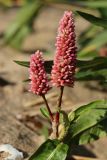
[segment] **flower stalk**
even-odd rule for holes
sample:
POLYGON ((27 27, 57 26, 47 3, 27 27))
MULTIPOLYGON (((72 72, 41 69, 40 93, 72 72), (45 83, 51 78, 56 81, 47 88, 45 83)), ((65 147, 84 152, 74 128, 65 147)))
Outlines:
POLYGON ((54 118, 53 119, 53 115, 51 111, 47 101, 45 95, 42 95, 42 97, 46 105, 50 118, 51 122, 53 122, 54 118))
POLYGON ((56 45, 55 43, 56 48, 55 59, 54 57, 54 62, 51 73, 51 81, 53 85, 60 88, 60 95, 58 101, 57 111, 55 117, 56 136, 57 139, 59 135, 58 134, 59 123, 61 106, 63 93, 64 87, 65 86, 73 87, 74 86, 75 76, 74 78, 75 73, 76 63, 76 51, 77 49, 75 41, 75 28, 73 14, 71 11, 66 11, 63 16, 59 23, 58 34, 56 40, 56 45))
POLYGON ((59 121, 60 117, 60 113, 62 101, 62 99, 64 88, 62 85, 60 88, 60 96, 59 96, 57 110, 55 119, 56 123, 56 135, 57 139, 59 135, 58 133, 59 121))

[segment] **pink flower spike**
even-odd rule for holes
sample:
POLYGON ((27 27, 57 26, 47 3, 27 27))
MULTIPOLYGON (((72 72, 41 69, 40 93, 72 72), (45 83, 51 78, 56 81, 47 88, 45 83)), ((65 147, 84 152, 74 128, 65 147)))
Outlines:
POLYGON ((44 67, 44 62, 42 56, 42 52, 40 52, 39 50, 35 52, 36 53, 31 55, 30 63, 30 67, 29 71, 30 77, 29 77, 31 81, 30 84, 30 91, 34 93, 35 94, 39 95, 43 95, 47 93, 47 92, 50 88, 48 81, 47 75, 44 67))
POLYGON ((77 48, 75 42, 75 27, 74 23, 73 14, 71 11, 66 11, 64 14, 64 15, 60 21, 58 31, 58 35, 56 39, 56 52, 54 60, 54 64, 52 68, 51 77, 52 84, 58 87, 63 86, 68 86, 73 87, 75 79, 74 77, 75 73, 76 63, 76 52, 77 48))

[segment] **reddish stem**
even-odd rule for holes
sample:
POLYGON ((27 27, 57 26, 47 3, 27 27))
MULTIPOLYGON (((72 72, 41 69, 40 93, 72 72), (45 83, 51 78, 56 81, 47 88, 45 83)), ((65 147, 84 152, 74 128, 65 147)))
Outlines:
POLYGON ((59 121, 60 115, 61 106, 63 93, 64 88, 63 85, 60 89, 60 96, 59 96, 57 109, 55 121, 56 121, 56 137, 58 138, 59 135, 58 134, 59 121))
POLYGON ((53 122, 53 119, 54 121, 53 115, 51 111, 47 101, 45 95, 42 95, 42 99, 43 98, 46 105, 47 109, 48 110, 51 122, 53 122))

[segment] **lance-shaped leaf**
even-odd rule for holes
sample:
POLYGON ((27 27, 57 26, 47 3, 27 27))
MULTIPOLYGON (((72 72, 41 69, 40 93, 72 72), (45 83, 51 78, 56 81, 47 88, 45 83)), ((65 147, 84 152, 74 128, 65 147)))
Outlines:
POLYGON ((78 14, 91 23, 95 25, 101 26, 102 27, 107 28, 107 20, 102 18, 96 17, 90 14, 79 11, 77 11, 78 14))
POLYGON ((96 58, 89 60, 77 60, 77 67, 81 69, 81 70, 90 69, 90 68, 93 69, 98 69, 96 68, 102 69, 107 68, 107 58, 105 57, 96 57, 96 58))
POLYGON ((42 107, 41 106, 40 110, 43 116, 47 118, 50 118, 49 113, 47 109, 48 108, 42 107))
POLYGON ((102 0, 91 1, 77 0, 73 1, 75 0, 44 0, 49 3, 49 2, 52 3, 56 3, 67 4, 71 5, 70 4, 75 6, 78 7, 84 7, 97 8, 101 8, 99 7, 103 8, 106 8, 107 6, 107 2, 104 0, 100 1, 102 0))
POLYGON ((87 1, 83 1, 81 0, 77 1, 73 1, 71 0, 72 6, 73 4, 78 6, 83 7, 96 8, 94 9, 99 8, 107 8, 107 1, 103 0, 87 1))
POLYGON ((28 159, 31 160, 65 160, 67 155, 68 150, 68 146, 66 144, 62 143, 58 142, 60 141, 52 140, 47 140, 46 142, 42 144, 38 150, 28 159))
POLYGON ((86 47, 84 47, 80 52, 79 50, 78 58, 87 57, 88 56, 89 57, 90 56, 90 52, 94 51, 98 49, 107 43, 107 38, 106 40, 107 34, 107 30, 106 30, 102 32, 97 35, 88 43, 86 47))
MULTIPOLYGON (((74 144, 78 144, 83 143, 84 135, 81 141, 81 138, 82 134, 87 135, 87 140, 90 135, 89 136, 89 132, 94 132, 95 130, 99 133, 95 133, 97 134, 97 140, 103 133, 103 136, 105 136, 107 131, 107 127, 105 127, 105 122, 107 119, 107 100, 97 100, 99 101, 95 101, 86 105, 82 106, 75 110, 75 117, 73 121, 71 123, 67 134, 64 140, 69 144, 74 143, 74 144), (99 126, 103 128, 100 128, 100 134, 99 131, 99 126), (91 128, 91 131, 90 130, 91 128)), ((91 141, 92 140, 88 141, 91 142, 91 141)))
MULTIPOLYGON (((47 73, 50 73, 51 72, 52 64, 53 66, 53 61, 49 60, 51 61, 45 61, 44 64, 45 68, 47 73)), ((17 61, 15 60, 13 61, 19 65, 23 66, 24 67, 28 67, 29 69, 30 65, 30 62, 26 61, 17 61)))
POLYGON ((11 39, 11 41, 9 43, 11 46, 17 49, 21 49, 21 47, 25 38, 31 31, 31 26, 28 26, 26 25, 22 27, 14 37, 15 38, 11 39))
POLYGON ((21 43, 25 36, 30 32, 32 27, 33 21, 35 17, 38 13, 38 12, 42 5, 40 1, 38 0, 36 0, 31 3, 27 4, 21 8, 17 16, 15 21, 10 24, 5 32, 4 37, 4 43, 7 44, 12 44, 12 46, 19 48, 19 45, 21 45, 21 43))
POLYGON ((68 115, 69 122, 72 122, 74 120, 75 116, 75 112, 73 111, 71 111, 68 115))
POLYGON ((76 80, 80 81, 89 80, 96 80, 103 81, 107 80, 107 69, 103 69, 93 70, 89 69, 91 70, 86 70, 77 72, 75 78, 76 76, 76 80))
POLYGON ((105 119, 107 119, 107 100, 98 100, 100 101, 95 101, 86 105, 82 106, 78 109, 75 112, 75 117, 73 121, 70 126, 68 133, 68 135, 66 137, 66 142, 68 138, 71 143, 73 139, 80 134, 88 130, 89 128, 94 127, 99 124, 105 119))
MULTIPOLYGON (((105 81, 107 78, 107 58, 105 57, 106 58, 102 57, 97 57, 91 60, 77 60, 77 66, 79 69, 78 73, 77 71, 75 78, 76 76, 76 80, 101 80, 105 81)), ((53 61, 49 60, 51 61, 45 61, 44 65, 45 65, 46 72, 50 74, 51 73, 51 69, 53 64, 53 61)), ((29 67, 29 62, 27 61, 13 61, 20 65, 25 67, 29 67)), ((28 81, 30 80, 25 80, 28 81)))
POLYGON ((30 62, 26 61, 17 61, 15 60, 13 61, 19 65, 26 67, 30 67, 30 62))
MULTIPOLYGON (((96 67, 97 69, 100 65, 100 68, 106 68, 107 67, 106 63, 107 65, 107 58, 105 57, 97 57, 91 60, 77 60, 77 67, 81 69, 89 69, 94 67, 95 68, 96 67)), ((45 61, 44 66, 45 64, 45 68, 49 74, 51 72, 52 64, 53 66, 53 61, 51 60, 49 61, 45 61)), ((17 61, 15 60, 14 62, 20 65, 25 67, 29 67, 30 63, 27 61, 17 61)))
POLYGON ((79 135, 78 141, 78 145, 79 143, 80 145, 89 143, 99 139, 99 138, 107 136, 107 119, 104 120, 100 123, 96 125, 95 126, 88 129, 79 135))
POLYGON ((100 8, 98 9, 102 18, 107 19, 107 9, 105 8, 100 8))

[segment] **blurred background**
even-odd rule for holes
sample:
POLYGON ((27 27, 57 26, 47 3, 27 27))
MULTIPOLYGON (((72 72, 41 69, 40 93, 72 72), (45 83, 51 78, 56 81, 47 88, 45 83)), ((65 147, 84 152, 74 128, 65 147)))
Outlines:
MULTIPOLYGON (((24 82, 28 77, 28 69, 17 65, 14 60, 24 61, 28 61, 31 54, 38 50, 38 49, 44 52, 44 58, 51 61, 54 56, 55 50, 55 44, 57 32, 59 21, 63 14, 65 10, 73 10, 75 17, 75 21, 78 51, 77 59, 81 60, 80 67, 85 65, 85 69, 80 69, 78 74, 76 76, 77 80, 74 88, 65 88, 62 107, 67 111, 69 111, 81 105, 95 100, 107 98, 107 30, 105 27, 97 26, 89 22, 90 20, 86 18, 84 20, 83 16, 79 15, 77 11, 81 11, 95 16, 107 21, 107 0, 99 1, 101 0, 30 0, 0 0, 0 127, 0 144, 7 143, 11 144, 23 151, 27 154, 33 152, 48 136, 50 132, 50 125, 48 121, 41 116, 39 108, 44 105, 42 98, 34 95, 28 92, 28 83, 24 82), (87 60, 87 64, 85 61, 85 64, 83 60, 87 60)), ((76 154, 80 154, 96 156, 102 159, 104 158, 107 159, 107 154, 106 150, 107 146, 107 138, 104 138, 94 143, 86 146, 81 147, 81 151, 75 150, 76 154)), ((54 112, 58 94, 58 90, 55 88, 50 91, 47 96, 48 101, 54 112)))

